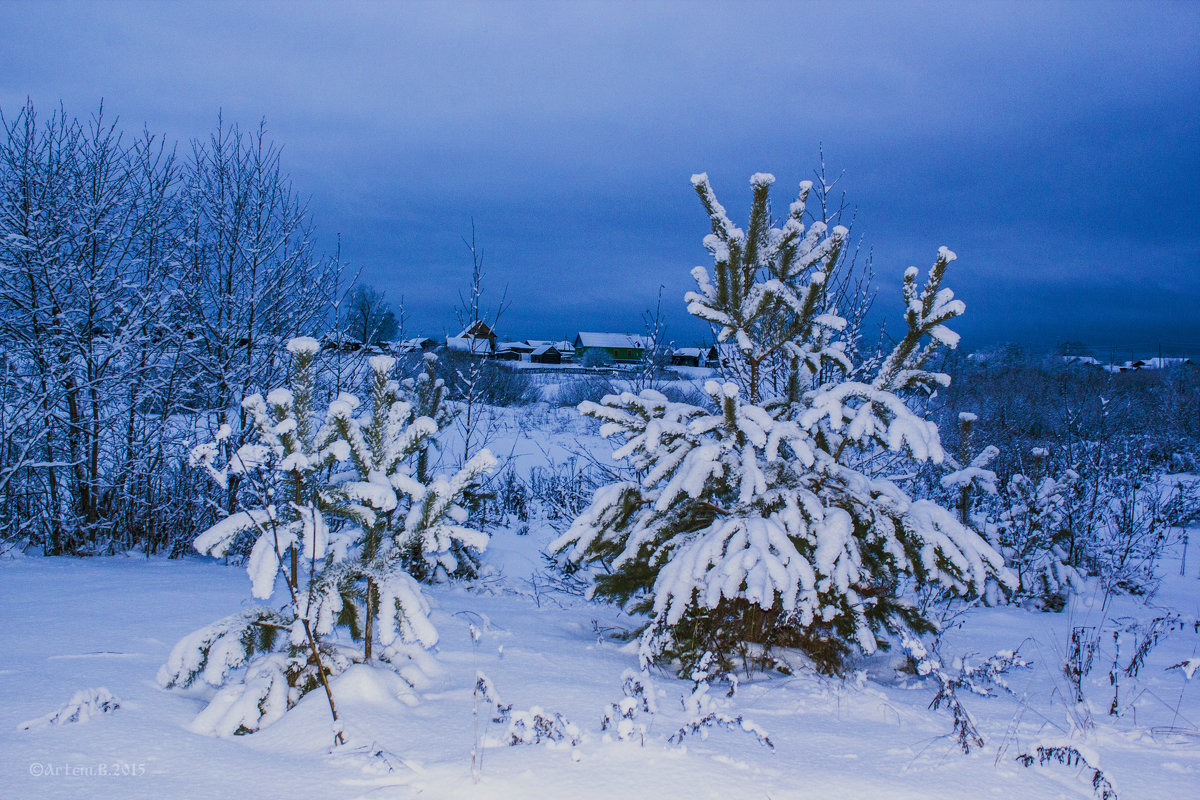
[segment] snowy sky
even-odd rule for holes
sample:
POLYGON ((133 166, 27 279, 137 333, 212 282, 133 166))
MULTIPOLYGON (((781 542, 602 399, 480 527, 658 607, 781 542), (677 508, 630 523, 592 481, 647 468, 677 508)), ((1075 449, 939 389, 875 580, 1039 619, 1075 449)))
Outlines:
POLYGON ((707 171, 734 218, 744 218, 753 171, 774 172, 778 210, 817 164, 819 146, 858 213, 854 230, 874 252, 881 310, 898 326, 898 281, 906 265, 927 266, 943 243, 960 255, 950 282, 969 307, 961 328, 968 349, 1007 339, 1043 345, 1074 338, 1098 347, 1200 349, 1200 3, 703 3, 605 2, 593 3, 72 3, 0 1, 0 109, 11 115, 28 95, 44 111, 62 101, 71 114, 87 116, 101 100, 131 130, 149 129, 179 140, 207 134, 218 114, 251 128, 263 117, 298 188, 307 195, 325 250, 343 236, 343 255, 394 300, 404 295, 412 332, 444 333, 471 265, 462 240, 474 220, 492 302, 508 286, 502 336, 561 337, 580 329, 638 331, 661 286, 673 338, 689 344, 703 335, 682 310, 692 265, 708 263, 701 243, 707 220, 688 183, 692 172, 707 171))

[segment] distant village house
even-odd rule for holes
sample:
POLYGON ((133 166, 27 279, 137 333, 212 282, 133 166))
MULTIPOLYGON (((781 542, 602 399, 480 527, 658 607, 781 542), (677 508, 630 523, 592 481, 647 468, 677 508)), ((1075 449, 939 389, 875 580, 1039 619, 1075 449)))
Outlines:
POLYGON ((482 321, 476 321, 466 328, 455 337, 447 337, 446 344, 448 350, 474 353, 480 355, 490 355, 496 351, 496 334, 492 327, 482 321))
POLYGON ((574 342, 576 361, 586 362, 597 357, 605 357, 614 362, 636 362, 640 360, 649 344, 648 337, 633 334, 590 332, 578 332, 574 342))

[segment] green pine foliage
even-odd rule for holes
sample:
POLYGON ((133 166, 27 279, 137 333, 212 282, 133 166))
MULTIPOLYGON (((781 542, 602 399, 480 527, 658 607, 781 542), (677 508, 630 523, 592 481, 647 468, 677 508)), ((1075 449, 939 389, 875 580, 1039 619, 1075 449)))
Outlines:
POLYGON ((935 351, 958 341, 947 325, 964 307, 942 283, 953 253, 942 247, 922 286, 913 267, 903 276, 906 334, 889 355, 861 367, 852 361, 853 338, 829 288, 847 232, 816 221, 805 229, 806 181, 781 228, 770 224, 769 174, 752 177, 754 197, 747 231, 732 224, 703 174, 692 179, 713 226, 704 243, 714 259, 714 270, 693 269, 698 290, 687 294, 688 311, 711 324, 725 356, 726 379, 704 387, 716 410, 672 401, 654 391, 615 394, 579 406, 582 413, 602 421, 601 433, 622 442, 613 457, 631 467, 632 479, 602 487, 570 529, 551 546, 569 561, 601 564, 592 590, 649 617, 640 639, 642 662, 677 662, 685 674, 703 666, 724 670, 770 665, 772 648, 798 648, 825 672, 839 672, 851 655, 884 647, 895 633, 930 631, 933 625, 909 600, 904 587, 934 583, 960 595, 980 591, 988 581, 1011 582, 1000 555, 947 510, 929 501, 913 499, 876 465, 900 460, 941 463, 943 456, 937 428, 910 409, 909 399, 946 383, 946 377, 925 368, 935 351))

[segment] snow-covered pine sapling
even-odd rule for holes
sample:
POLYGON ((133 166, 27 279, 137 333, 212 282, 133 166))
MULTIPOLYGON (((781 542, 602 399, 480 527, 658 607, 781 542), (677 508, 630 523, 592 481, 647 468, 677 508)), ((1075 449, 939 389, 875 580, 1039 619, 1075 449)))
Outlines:
MULTIPOLYGON (((402 397, 409 405, 409 424, 421 417, 426 417, 434 421, 439 431, 452 424, 454 415, 447 400, 449 392, 444 380, 436 377, 438 358, 435 353, 424 353, 423 358, 424 369, 415 377, 405 379, 401 384, 402 397)), ((413 467, 413 477, 424 484, 429 478, 432 467, 431 458, 438 441, 433 438, 427 438, 419 445, 413 467)))
POLYGON ((978 415, 968 412, 959 413, 959 448, 957 464, 948 463, 953 470, 942 477, 940 483, 944 489, 957 493, 957 505, 960 522, 966 526, 972 525, 971 514, 974 500, 981 496, 995 496, 997 492, 997 477, 994 471, 987 469, 988 464, 999 455, 999 449, 990 444, 974 457, 970 456, 971 435, 978 415))
MULTIPOLYGON (((319 572, 327 567, 330 536, 325 514, 333 509, 318 489, 322 473, 347 454, 347 450, 326 427, 318 433, 314 416, 315 361, 320 343, 302 336, 287 343, 293 358, 290 388, 275 389, 266 396, 250 395, 242 404, 251 421, 248 439, 222 469, 213 464, 220 440, 229 435, 227 426, 219 432, 217 443, 196 447, 191 458, 224 487, 230 473, 241 475, 242 508, 197 537, 193 546, 201 553, 220 557, 240 536, 249 534, 255 541, 247 561, 253 596, 264 601, 273 595, 279 573, 284 570, 290 602, 275 620, 252 614, 235 615, 195 633, 178 643, 157 678, 163 687, 187 686, 201 673, 212 685, 223 685, 233 667, 241 667, 242 683, 224 688, 193 723, 199 731, 220 735, 252 732, 282 716, 304 694, 319 685, 325 690, 335 727, 340 724, 329 681, 331 669, 343 668, 349 660, 318 638, 332 630, 331 620, 322 621, 310 613, 319 572), (301 571, 307 574, 307 588, 301 589, 301 571)), ((339 728, 334 735, 336 744, 344 741, 339 728)))
POLYGON ((723 671, 768 665, 771 646, 800 647, 825 672, 840 672, 851 652, 872 652, 899 630, 930 631, 934 625, 902 594, 903 581, 938 585, 957 594, 982 591, 988 580, 1012 581, 998 552, 941 505, 912 497, 879 471, 877 455, 940 463, 944 457, 937 427, 910 409, 905 398, 948 383, 948 377, 924 368, 933 353, 958 341, 946 324, 964 310, 942 281, 954 254, 942 247, 922 287, 915 267, 905 272, 903 289, 907 331, 894 350, 863 374, 851 360, 846 321, 836 307, 836 292, 826 292, 846 231, 815 222, 805 232, 804 203, 811 184, 803 184, 782 228, 771 227, 768 194, 772 176, 757 174, 751 180, 755 192, 748 232, 730 222, 703 174, 692 178, 713 226, 704 243, 714 258, 715 273, 693 269, 697 290, 686 294, 689 312, 710 323, 729 353, 731 380, 706 384, 713 409, 671 401, 658 392, 612 394, 579 410, 603 422, 601 434, 622 440, 613 457, 632 468, 631 479, 601 487, 568 531, 550 546, 574 562, 598 562, 605 567, 593 590, 651 617, 640 638, 642 662, 679 660, 686 675, 706 652, 717 654, 723 671))
POLYGON ((256 540, 247 563, 255 598, 271 599, 282 568, 289 599, 282 608, 259 608, 226 618, 181 640, 158 675, 163 687, 188 686, 199 678, 223 689, 196 721, 196 729, 220 735, 252 732, 279 718, 311 689, 323 686, 336 724, 337 714, 328 680, 360 658, 371 659, 375 639, 385 648, 380 658, 399 668, 407 646, 431 647, 438 640, 420 586, 406 570, 410 539, 419 541, 421 555, 434 563, 453 564, 448 543, 458 540, 480 548, 487 543, 483 535, 459 526, 465 514, 457 503, 466 487, 495 462, 484 450, 453 478, 438 477, 426 484, 413 478, 410 462, 439 428, 429 417, 410 418, 410 405, 398 399, 389 357, 371 359, 370 405, 363 409, 354 395, 343 393, 330 404, 321 423, 313 407, 313 364, 319 348, 316 341, 306 337, 289 342, 293 362, 290 388, 248 398, 244 404, 252 420, 251 436, 226 466, 215 465, 216 445, 197 447, 193 459, 223 486, 230 472, 241 474, 241 509, 196 538, 195 547, 202 553, 221 556, 239 536, 249 534, 256 540), (345 627, 351 640, 366 639, 361 654, 334 635, 345 627))
MULTIPOLYGON (((423 357, 424 369, 414 378, 407 378, 401 383, 400 391, 402 399, 409 404, 409 424, 421 417, 433 420, 437 427, 438 435, 422 439, 411 463, 413 477, 422 484, 429 484, 436 463, 435 454, 438 450, 441 433, 455 422, 455 409, 449 401, 449 390, 442 378, 436 378, 439 365, 437 354, 427 353, 423 357)), ((465 539, 453 538, 450 543, 450 558, 442 560, 455 565, 448 571, 455 576, 472 577, 476 575, 478 564, 478 549, 472 536, 465 539)), ((429 559, 422 540, 414 537, 409 540, 405 557, 410 573, 419 580, 427 582, 438 576, 438 565, 429 559)), ((465 508, 471 504, 470 489, 457 504, 465 508)))
POLYGON ((362 542, 358 568, 366 584, 365 643, 367 659, 372 657, 375 638, 387 649, 399 638, 431 648, 437 636, 427 619, 427 608, 416 580, 432 578, 438 569, 451 574, 457 569, 456 548, 482 550, 488 542, 485 534, 462 526, 467 514, 460 504, 464 492, 497 463, 489 451, 481 450, 453 477, 440 476, 423 481, 417 477, 421 464, 439 430, 441 389, 431 375, 430 361, 414 395, 439 417, 418 416, 390 375, 395 361, 386 355, 369 358, 369 405, 361 410, 353 397, 340 396, 329 407, 329 425, 348 446, 348 458, 335 470, 328 490, 359 528, 362 542))

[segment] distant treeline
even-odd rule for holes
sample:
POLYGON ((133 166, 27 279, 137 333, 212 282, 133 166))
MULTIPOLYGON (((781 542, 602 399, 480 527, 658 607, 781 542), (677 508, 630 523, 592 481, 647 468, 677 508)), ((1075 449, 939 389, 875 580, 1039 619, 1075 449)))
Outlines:
POLYGON ((1107 444, 1110 449, 1133 446, 1159 468, 1178 471, 1195 469, 1200 455, 1200 365, 1180 365, 1115 373, 1087 363, 1070 363, 1058 354, 1037 354, 1021 347, 1003 346, 970 355, 953 353, 944 367, 953 380, 933 401, 934 414, 941 424, 943 438, 956 445, 959 413, 975 413, 979 418, 972 435, 978 447, 994 443, 1001 451, 994 467, 1002 477, 1022 470, 1034 447, 1048 448, 1052 459, 1068 467, 1078 462, 1084 443, 1107 444))

